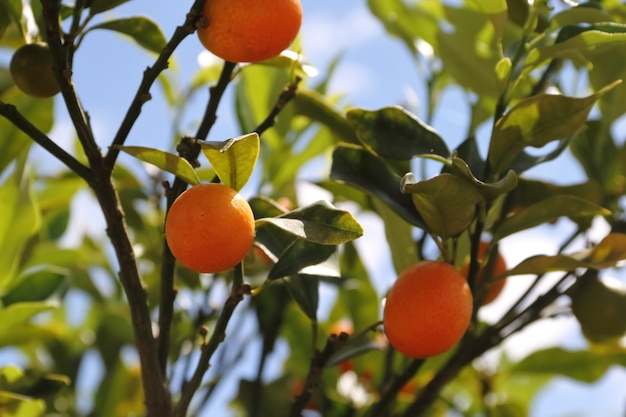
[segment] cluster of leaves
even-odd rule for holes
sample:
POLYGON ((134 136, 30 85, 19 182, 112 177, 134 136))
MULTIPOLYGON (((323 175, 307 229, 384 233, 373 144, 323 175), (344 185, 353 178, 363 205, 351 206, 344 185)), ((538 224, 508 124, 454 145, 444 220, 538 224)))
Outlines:
MULTIPOLYGON (((548 2, 511 0, 469 1, 455 7, 439 1, 368 0, 370 9, 392 35, 398 37, 423 68, 428 99, 425 121, 400 106, 340 111, 326 90, 329 75, 314 86, 298 79, 313 70, 290 53, 256 65, 217 64, 201 70, 185 89, 165 69, 177 45, 194 30, 200 0, 168 41, 156 24, 144 16, 102 21, 101 14, 127 1, 85 0, 71 6, 52 1, 32 2, 34 22, 68 70, 83 38, 97 28, 124 34, 157 57, 147 71, 108 151, 101 159, 70 83, 62 84, 63 99, 73 118, 79 146, 71 153, 59 148, 47 135, 54 125, 53 99, 30 99, 14 87, 5 67, 0 69, 0 192, 6 212, 0 221, 0 324, 0 348, 17 348, 17 364, 0 368, 0 413, 9 416, 61 415, 182 415, 203 410, 217 388, 245 362, 258 362, 256 377, 239 381, 239 392, 232 404, 250 416, 299 416, 304 408, 315 408, 323 415, 416 415, 431 407, 436 414, 460 406, 453 400, 460 392, 470 399, 461 411, 472 416, 488 408, 493 415, 525 415, 532 396, 555 373, 591 383, 601 377, 610 365, 626 363, 623 349, 570 351, 555 349, 537 352, 517 364, 502 358, 496 374, 471 366, 472 361, 514 333, 546 315, 547 308, 568 291, 577 268, 606 269, 626 257, 625 235, 615 233, 585 251, 566 252, 568 241, 586 234, 594 217, 601 216, 618 231, 623 219, 622 197, 626 191, 626 148, 612 137, 612 126, 626 111, 625 75, 626 7, 615 0, 551 9, 548 2), (434 241, 442 258, 458 265, 471 253, 470 284, 476 279, 478 242, 489 234, 494 251, 501 238, 566 217, 578 227, 574 238, 564 240, 563 253, 531 257, 510 270, 507 275, 534 274, 538 278, 501 319, 489 325, 476 320, 456 351, 427 361, 409 361, 386 344, 378 326, 380 298, 353 242, 364 232, 352 214, 325 201, 297 208, 297 180, 307 166, 330 159, 329 176, 319 178, 317 185, 331 192, 336 204, 349 201, 381 218, 396 272, 424 257, 426 244, 434 241), (258 187, 250 201, 257 220, 256 246, 242 268, 209 277, 178 267, 163 243, 163 192, 169 205, 187 185, 216 179, 238 190, 257 181, 258 187), (174 125, 178 153, 125 143, 157 76, 171 110, 181 116, 190 97, 211 83, 211 96, 195 135, 174 125), (442 92, 459 85, 466 92, 470 119, 466 139, 454 150, 430 125, 442 92), (62 244, 72 219, 71 202, 85 188, 95 193, 107 223, 109 238, 83 236, 71 247, 62 244), (570 148, 589 180, 569 186, 523 178, 523 172, 558 157, 570 148), (241 137, 207 140, 223 92, 232 82, 241 137), (43 175, 28 168, 28 152, 34 140, 67 165, 69 170, 43 175), (290 347, 280 377, 267 382, 264 368, 281 340, 290 347), (96 361, 106 370, 93 396, 80 386, 81 377, 96 361), (331 285, 337 296, 323 322, 318 317, 321 285, 331 285), (538 297, 530 296, 546 272, 564 271, 562 280, 538 297), (122 151, 161 169, 148 176, 141 165, 124 168, 115 158, 122 151), (51 37, 49 12, 56 5, 65 28, 64 45, 51 37), (588 75, 588 90, 583 98, 567 87, 573 73, 588 75), (252 332, 232 322, 225 340, 227 348, 217 351, 230 320, 255 321, 252 332), (333 323, 348 319, 356 331, 351 337, 333 329, 333 323), (480 128, 491 125, 486 156, 479 151, 480 128), (434 175, 414 174, 413 168, 428 161, 438 167, 434 175), (210 169, 195 169, 201 152, 210 163, 210 169), (125 257, 125 243, 131 243, 138 261, 125 257), (149 317, 158 317, 159 335, 153 335, 149 317), (78 321, 75 300, 87 300, 78 321), (260 342, 258 353, 249 354, 250 339, 260 342), (168 172, 175 174, 165 191, 160 187, 168 172), (128 351, 138 354, 142 366, 128 358, 128 351), (79 410, 76 398, 93 398, 79 410), (118 202, 125 222, 116 223, 118 202), (112 195, 101 185, 109 182, 116 190, 112 195), (296 205, 293 209, 278 203, 283 198, 296 205)), ((22 1, 0 3, 0 45, 16 49, 28 35, 22 1)))

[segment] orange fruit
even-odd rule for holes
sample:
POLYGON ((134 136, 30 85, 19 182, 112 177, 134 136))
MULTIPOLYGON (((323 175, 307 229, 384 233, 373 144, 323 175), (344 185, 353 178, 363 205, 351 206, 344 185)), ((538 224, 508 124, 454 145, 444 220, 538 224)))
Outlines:
POLYGON ((52 97, 60 91, 59 86, 54 74, 53 69, 52 57, 47 43, 36 42, 22 46, 16 50, 11 59, 9 68, 12 77, 17 87, 25 93, 33 97, 42 98, 52 97))
POLYGON ((227 61, 236 62, 257 62, 277 56, 292 43, 299 31, 302 20, 302 9, 300 0, 206 0, 201 14, 206 18, 207 26, 198 29, 198 36, 204 47, 215 55, 227 61))
POLYGON ((464 276, 454 266, 438 261, 421 261, 405 269, 399 276, 387 295, 383 313, 384 330, 390 344, 398 351, 411 358, 428 358, 442 353, 453 347, 465 333, 471 320, 473 299, 469 286, 464 276))
POLYGON ((253 244, 255 229, 253 212, 245 199, 233 189, 225 185, 212 183, 191 187, 179 196, 172 205, 166 218, 165 233, 168 246, 177 260, 187 267, 195 271, 205 273, 216 273, 233 267, 243 259, 253 244))
MULTIPOLYGON (((482 302, 482 306, 490 303, 496 299, 502 291, 506 283, 506 279, 499 279, 499 280, 489 283, 486 290, 486 294, 482 302)), ((506 272, 508 268, 504 259, 498 252, 490 276, 493 277, 506 272)), ((489 246, 489 242, 481 241, 479 246, 478 255, 478 260, 479 264, 484 265, 486 264, 485 257, 489 246)), ((478 271, 476 280, 476 284, 478 287, 484 278, 485 270, 485 266, 481 266, 478 271)), ((467 278, 469 273, 469 261, 464 264, 460 272, 467 278)))

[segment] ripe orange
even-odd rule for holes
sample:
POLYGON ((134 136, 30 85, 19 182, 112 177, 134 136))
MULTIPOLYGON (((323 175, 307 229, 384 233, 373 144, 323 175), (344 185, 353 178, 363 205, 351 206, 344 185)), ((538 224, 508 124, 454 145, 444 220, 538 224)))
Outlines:
POLYGON ((255 229, 253 213, 247 201, 232 188, 219 184, 205 184, 192 187, 179 196, 172 205, 166 218, 165 233, 168 246, 178 261, 194 271, 206 273, 216 273, 233 267, 243 259, 253 244, 255 229))
POLYGON ((471 320, 473 299, 470 289, 464 276, 454 266, 438 261, 421 261, 409 267, 401 273, 387 295, 383 315, 384 331, 391 345, 406 356, 414 358, 428 358, 442 353, 453 347, 465 333, 471 320))
POLYGON ((202 13, 208 24, 198 30, 199 39, 206 49, 224 60, 234 62, 256 62, 268 59, 278 55, 292 43, 299 31, 302 20, 302 8, 299 0, 206 0, 202 13))
MULTIPOLYGON (((506 279, 500 279, 489 284, 488 285, 487 292, 482 302, 482 305, 487 305, 496 299, 502 291, 506 283, 506 279)), ((498 252, 490 276, 496 276, 507 271, 508 268, 504 259, 498 252)), ((485 257, 490 243, 481 240, 479 247, 478 254, 478 262, 482 265, 485 261, 485 257)), ((483 281, 485 270, 485 266, 481 266, 477 274, 476 283, 477 287, 483 281)), ((461 272, 467 279, 469 270, 469 261, 463 265, 461 272)))
POLYGON ((52 97, 60 91, 59 86, 54 74, 53 69, 52 57, 47 43, 38 42, 24 45, 17 49, 13 55, 10 62, 10 73, 17 87, 25 93, 33 97, 42 98, 52 97))

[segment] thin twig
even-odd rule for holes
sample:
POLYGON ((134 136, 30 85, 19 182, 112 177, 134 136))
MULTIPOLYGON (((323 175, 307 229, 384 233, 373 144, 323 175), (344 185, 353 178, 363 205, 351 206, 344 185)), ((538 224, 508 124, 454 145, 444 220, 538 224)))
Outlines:
POLYGON ((107 169, 112 170, 120 151, 118 146, 123 145, 131 129, 138 117, 144 104, 152 98, 149 91, 159 74, 168 67, 168 61, 177 46, 188 36, 194 33, 201 15, 200 13, 204 0, 195 0, 189 12, 183 25, 177 27, 173 35, 159 55, 153 66, 146 69, 141 82, 130 106, 112 142, 105 159, 105 165, 107 169))
POLYGON ((207 370, 208 370, 212 356, 226 336, 226 329, 229 321, 237 306, 243 299, 244 295, 249 295, 251 289, 248 284, 243 283, 243 272, 240 264, 235 270, 235 274, 240 276, 239 282, 233 282, 230 294, 225 303, 208 342, 201 347, 201 355, 199 359, 195 370, 191 378, 184 383, 180 399, 174 410, 174 417, 185 417, 189 406, 194 395, 198 389, 207 370))

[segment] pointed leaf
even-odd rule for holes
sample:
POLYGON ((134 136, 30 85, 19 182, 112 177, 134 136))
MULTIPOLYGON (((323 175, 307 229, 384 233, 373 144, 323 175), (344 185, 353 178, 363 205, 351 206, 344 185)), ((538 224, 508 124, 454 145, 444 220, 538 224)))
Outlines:
POLYGON ((487 183, 482 181, 475 177, 468 164, 463 160, 457 157, 452 157, 452 166, 450 170, 461 176, 465 177, 473 183, 485 200, 492 200, 501 195, 509 192, 516 188, 518 183, 518 175, 510 169, 505 176, 495 183, 487 183))
POLYGON ((131 0, 93 0, 89 8, 92 15, 106 11, 114 8, 131 0))
POLYGON ((198 185, 200 181, 194 169, 188 161, 181 157, 164 151, 152 148, 136 146, 119 146, 118 149, 131 155, 145 162, 152 164, 165 171, 172 173, 186 182, 191 185, 198 185))
POLYGON ((355 126, 359 138, 366 148, 376 154, 386 158, 408 160, 415 156, 425 154, 434 154, 447 157, 450 153, 444 141, 435 130, 401 107, 396 106, 383 108, 376 111, 370 111, 359 109, 348 110, 346 118, 355 126))
POLYGON ((476 214, 476 205, 484 202, 482 197, 476 188, 466 179, 450 174, 445 173, 428 180, 416 182, 412 174, 407 174, 403 179, 402 192, 411 193, 415 207, 426 223, 431 232, 444 238, 452 237, 457 235, 469 227, 476 214))
POLYGON ((258 133, 255 132, 220 142, 197 141, 201 144, 203 152, 209 161, 222 182, 238 191, 247 183, 251 176, 258 158, 260 146, 260 142, 258 133))
POLYGON ((44 302, 23 302, 13 304, 4 308, 0 309, 0 323, 3 323, 0 327, 0 346, 4 345, 3 341, 7 340, 7 336, 14 332, 17 329, 26 324, 36 315, 42 312, 48 311, 58 307, 56 304, 44 302))
POLYGON ((336 246, 318 244, 300 239, 295 239, 292 243, 280 256, 268 274, 268 279, 272 280, 298 274, 305 268, 314 265, 320 264, 329 258, 336 250, 336 246))
POLYGON ((299 88, 296 95, 291 104, 294 108, 294 114, 305 116, 310 119, 318 122, 330 129, 338 141, 356 144, 360 144, 355 131, 351 123, 330 104, 324 96, 314 90, 310 90, 303 88, 299 88))
POLYGON ((284 279, 288 290, 296 302, 309 319, 313 321, 317 321, 317 311, 319 304, 319 283, 318 279, 312 278, 308 278, 297 276, 292 276, 284 279))
POLYGON ((422 228, 426 227, 424 222, 416 210, 410 196, 401 192, 400 178, 394 173, 389 168, 381 159, 362 149, 349 147, 337 147, 334 151, 331 172, 330 176, 332 180, 347 183, 357 187, 380 199, 406 221, 410 224, 422 228))
POLYGON ((616 352, 612 353, 603 351, 583 350, 575 351, 566 350, 562 348, 550 348, 532 353, 514 366, 512 370, 516 373, 535 373, 552 375, 556 374, 565 376, 582 382, 591 383, 596 381, 603 377, 611 366, 618 364, 622 366, 626 366, 626 353, 620 352, 616 352))
POLYGON ((44 301, 55 292, 66 279, 67 272, 59 268, 53 268, 49 268, 35 271, 20 280, 19 284, 3 297, 0 300, 5 307, 18 302, 33 301, 44 301))
POLYGON ((579 197, 568 195, 555 195, 532 205, 519 213, 505 219, 501 224, 497 226, 494 232, 494 239, 499 240, 508 235, 546 223, 555 221, 560 217, 579 218, 592 217, 597 215, 604 216, 609 216, 611 212, 595 203, 579 197))
POLYGON ((539 148, 552 141, 571 136, 584 127, 588 114, 598 98, 620 83, 616 82, 585 98, 575 98, 558 95, 542 94, 523 100, 512 109, 496 123, 490 144, 488 158, 493 173, 499 173, 509 168, 521 151, 528 146, 539 148))
POLYGON ((2 205, 2 214, 0 218, 0 256, 0 295, 4 293, 15 284, 15 280, 18 264, 27 241, 32 238, 41 226, 41 215, 40 210, 32 190, 31 184, 27 176, 17 168, 15 173, 6 179, 0 187, 0 201, 2 205))
POLYGON ((158 25, 151 20, 145 17, 132 17, 128 18, 118 19, 98 24, 89 28, 86 32, 97 29, 105 29, 115 31, 129 36, 145 49, 155 53, 160 53, 167 43, 166 39, 158 25))
POLYGON ((311 205, 286 213, 278 217, 270 218, 265 218, 257 220, 257 227, 266 224, 272 224, 300 238, 308 241, 326 245, 335 245, 347 242, 362 236, 363 229, 353 216, 349 212, 337 209, 329 203, 324 201, 320 201, 311 205))

